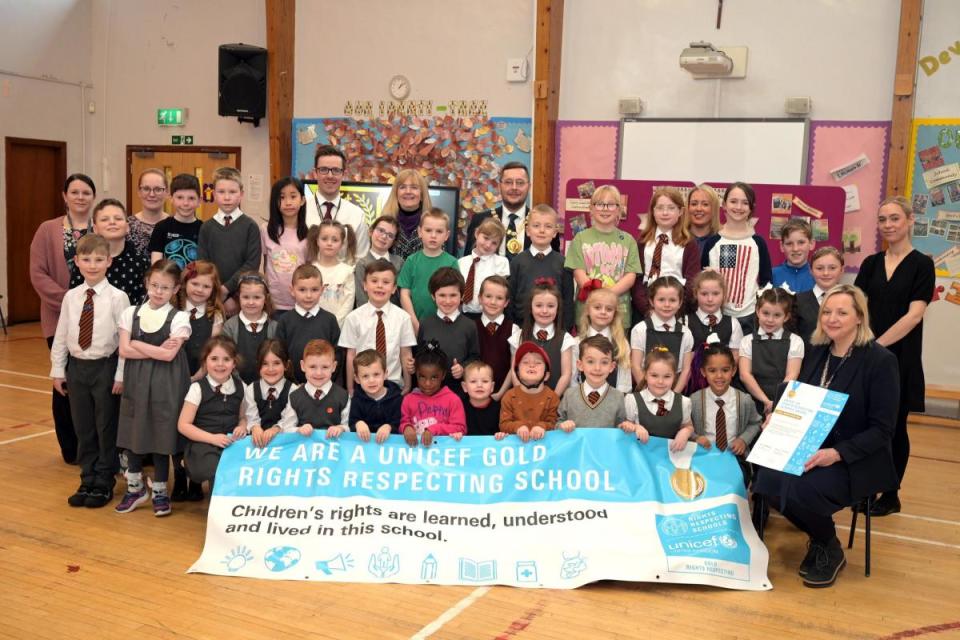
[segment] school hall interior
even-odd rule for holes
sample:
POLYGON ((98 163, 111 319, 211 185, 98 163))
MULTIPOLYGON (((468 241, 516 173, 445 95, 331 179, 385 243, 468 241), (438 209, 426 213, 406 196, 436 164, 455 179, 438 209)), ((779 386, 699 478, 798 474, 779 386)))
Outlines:
MULTIPOLYGON (((189 638, 298 636, 324 638, 691 638, 695 637, 960 638, 960 502, 960 359, 954 331, 960 316, 960 219, 960 187, 929 183, 918 151, 937 146, 944 166, 960 162, 960 4, 952 0, 675 0, 488 0, 481 2, 354 0, 151 0, 0 0, 0 136, 0 305, 5 323, 0 344, 0 594, 8 606, 0 638, 189 638), (39 325, 39 301, 28 278, 30 240, 41 222, 63 214, 62 183, 68 173, 87 173, 97 184, 96 199, 116 198, 137 212, 136 175, 151 166, 208 177, 220 166, 236 165, 245 180, 244 212, 265 221, 271 185, 277 178, 309 171, 317 143, 338 142, 362 155, 364 136, 390 138, 389 122, 400 111, 433 133, 444 131, 444 119, 471 120, 470 134, 490 141, 483 152, 530 166, 531 204, 548 203, 569 217, 576 215, 577 183, 636 178, 625 174, 631 121, 805 120, 800 156, 772 155, 799 166, 796 184, 850 187, 838 237, 848 263, 844 281, 852 283, 862 258, 884 249, 875 224, 879 200, 898 193, 925 209, 913 245, 936 260, 937 291, 925 314, 923 359, 928 411, 910 416, 911 458, 901 492, 902 512, 871 520, 871 576, 865 576, 864 524, 861 516, 846 568, 831 590, 804 589, 795 571, 805 551, 805 537, 775 513, 765 531, 773 590, 756 592, 674 584, 604 581, 572 590, 260 580, 185 573, 202 552, 208 501, 180 503, 172 517, 155 519, 146 511, 122 517, 105 510, 70 510, 62 498, 76 485, 77 469, 59 459, 51 416, 50 354, 39 325), (267 49, 265 113, 256 125, 218 114, 219 46, 238 43, 267 49), (736 78, 697 78, 677 63, 682 51, 698 40, 737 50, 736 78), (844 181, 831 173, 864 155, 868 160, 844 181)), ((462 233, 469 215, 494 204, 495 180, 451 159, 422 168, 436 184, 458 184, 462 206, 455 229, 462 233)), ((739 158, 752 156, 740 138, 703 143, 739 158)), ((852 512, 846 508, 834 516, 845 548, 852 512)), ((700 182, 710 175, 674 175, 648 178, 700 182)), ((675 157, 697 158, 697 145, 687 142, 675 157)))

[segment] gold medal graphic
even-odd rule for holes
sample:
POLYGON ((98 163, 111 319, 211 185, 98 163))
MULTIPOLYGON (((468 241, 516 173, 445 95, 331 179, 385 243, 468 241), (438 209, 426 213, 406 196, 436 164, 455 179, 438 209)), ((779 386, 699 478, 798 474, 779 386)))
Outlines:
POLYGON ((508 240, 506 246, 507 251, 512 254, 515 254, 520 252, 522 248, 521 244, 518 239, 514 237, 508 240))
POLYGON ((671 486, 677 496, 685 500, 692 500, 696 498, 704 492, 706 485, 704 477, 698 472, 692 469, 676 469, 671 476, 670 480, 671 486))

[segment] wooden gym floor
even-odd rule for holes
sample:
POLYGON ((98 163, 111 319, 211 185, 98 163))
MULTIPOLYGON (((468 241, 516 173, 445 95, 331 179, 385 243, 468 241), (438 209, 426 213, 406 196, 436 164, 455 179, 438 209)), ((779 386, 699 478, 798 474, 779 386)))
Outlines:
MULTIPOLYGON (((0 600, 4 605, 1 638, 313 638, 563 639, 600 638, 898 638, 930 636, 940 640, 960 636, 960 429, 912 426, 913 454, 903 493, 904 513, 874 520, 872 577, 864 578, 862 532, 837 583, 831 590, 804 589, 795 573, 806 547, 801 535, 780 518, 772 518, 766 537, 771 553, 769 576, 776 587, 770 592, 741 592, 702 587, 606 582, 570 591, 456 587, 278 582, 184 574, 199 554, 204 537, 206 503, 177 503, 171 517, 156 519, 147 508, 121 518, 108 507, 100 510, 70 509, 64 500, 78 486, 77 468, 62 464, 52 429, 48 353, 37 324, 13 326, 8 337, 0 337, 0 600)), ((849 510, 837 514, 841 540, 848 533, 849 510)))

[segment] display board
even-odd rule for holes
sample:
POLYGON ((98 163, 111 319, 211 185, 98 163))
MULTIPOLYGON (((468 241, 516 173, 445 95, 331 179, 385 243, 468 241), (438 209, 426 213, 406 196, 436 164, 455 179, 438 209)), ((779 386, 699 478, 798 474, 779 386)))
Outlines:
POLYGON ((642 119, 622 120, 618 178, 638 180, 666 180, 680 178, 698 183, 711 181, 730 182, 741 180, 751 183, 784 184, 802 184, 806 182, 808 121, 804 119, 773 118, 767 119, 642 119))
MULTIPOLYGON (((910 154, 911 159, 906 192, 911 199, 916 218, 913 229, 913 243, 915 248, 933 257, 938 277, 960 278, 960 119, 916 119, 914 123, 910 154)), ((949 293, 956 297, 959 292, 951 289, 949 293)))
MULTIPOLYGON (((817 245, 831 245, 840 250, 844 242, 843 230, 846 193, 840 186, 828 186, 755 183, 751 185, 756 193, 756 217, 755 232, 766 240, 773 266, 783 262, 779 231, 787 220, 793 217, 801 217, 811 225, 817 245)), ((626 198, 618 227, 636 237, 646 220, 653 191, 660 186, 670 186, 678 188, 684 196, 696 185, 680 180, 609 180, 590 178, 571 178, 566 184, 564 207, 565 220, 564 239, 568 241, 580 230, 589 226, 589 201, 595 189, 604 184, 613 184, 626 198)), ((729 183, 709 182, 723 196, 729 183)), ((850 247, 859 251, 859 238, 850 247)))

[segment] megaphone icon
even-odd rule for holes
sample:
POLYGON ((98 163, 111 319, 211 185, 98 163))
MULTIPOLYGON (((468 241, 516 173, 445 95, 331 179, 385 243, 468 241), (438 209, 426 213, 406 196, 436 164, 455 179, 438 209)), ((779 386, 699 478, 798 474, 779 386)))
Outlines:
POLYGON ((315 564, 316 569, 322 572, 326 575, 331 575, 335 571, 343 572, 354 566, 352 556, 348 553, 345 557, 342 553, 326 560, 316 561, 315 564))

